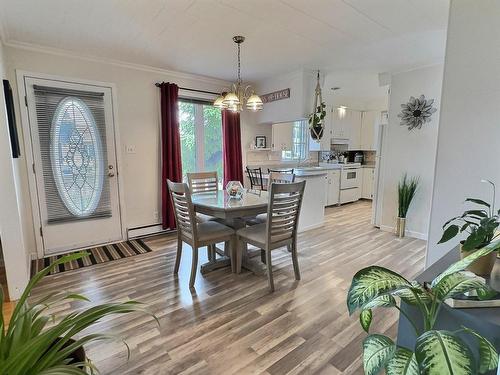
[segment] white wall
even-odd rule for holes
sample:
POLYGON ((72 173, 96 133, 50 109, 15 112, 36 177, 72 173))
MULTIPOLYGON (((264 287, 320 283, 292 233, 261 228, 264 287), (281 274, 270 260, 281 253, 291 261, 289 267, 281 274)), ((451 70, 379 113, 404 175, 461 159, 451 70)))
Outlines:
POLYGON ((438 65, 393 75, 389 103, 389 123, 386 131, 382 154, 383 178, 381 229, 388 230, 393 230, 398 212, 397 205, 397 185, 402 175, 407 172, 409 176, 420 176, 420 185, 408 213, 407 224, 407 235, 425 239, 427 237, 433 181, 439 118, 439 112, 434 113, 431 122, 423 125, 421 129, 410 131, 405 127, 400 125, 400 119, 397 117, 401 110, 401 104, 406 103, 411 96, 417 97, 424 94, 427 99, 435 99, 435 105, 439 111, 442 82, 442 65, 438 65))
MULTIPOLYGON (((154 224, 159 221, 154 216, 154 212, 160 212, 160 131, 159 90, 153 84, 159 81, 169 81, 185 87, 218 92, 230 83, 210 78, 127 64, 121 64, 95 59, 81 58, 60 52, 54 53, 48 51, 26 49, 10 46, 6 48, 8 59, 8 75, 17 96, 17 87, 15 87, 15 70, 23 70, 38 73, 43 73, 71 78, 114 83, 117 88, 117 101, 118 116, 117 123, 121 139, 122 165, 120 166, 123 179, 122 191, 125 197, 126 227, 129 228, 154 224), (125 154, 125 145, 135 145, 136 154, 125 154)), ((22 150, 20 181, 24 210, 23 221, 27 234, 27 245, 31 252, 35 252, 34 236, 28 189, 27 171, 24 159, 25 151, 22 150)), ((243 116, 242 121, 242 137, 246 143, 251 135, 247 128, 253 127, 254 118, 243 116)), ((20 123, 19 111, 17 117, 20 123)), ((16 105, 19 105, 16 97, 16 105)))
MULTIPOLYGON (((11 150, 5 106, 5 101, 3 87, 0 91, 0 174, 1 178, 0 189, 0 239, 5 263, 9 295, 10 299, 18 299, 29 279, 29 264, 30 258, 25 247, 20 212, 18 203, 20 199, 17 193, 16 182, 16 168, 15 163, 11 156, 11 150)), ((7 78, 5 59, 5 49, 0 41, 0 75, 3 80, 7 78)))
MULTIPOLYGON (((448 219, 463 211, 465 207, 463 203, 466 197, 476 197, 491 199, 488 187, 479 181, 484 178, 492 180, 500 187, 500 170, 498 166, 500 145, 500 25, 498 16, 500 12, 500 3, 496 0, 469 1, 461 0, 451 1, 445 61, 438 148, 426 265, 432 264, 457 244, 457 240, 441 245, 436 245, 442 233, 441 225, 448 219)), ((497 208, 500 203, 497 195, 497 208)))

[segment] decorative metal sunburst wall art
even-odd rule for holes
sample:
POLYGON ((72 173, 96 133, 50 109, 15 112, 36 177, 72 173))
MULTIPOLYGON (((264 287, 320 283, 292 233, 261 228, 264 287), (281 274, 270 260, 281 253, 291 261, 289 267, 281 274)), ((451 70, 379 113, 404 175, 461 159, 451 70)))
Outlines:
POLYGON ((400 114, 397 115, 401 119, 400 126, 407 126, 410 131, 414 129, 420 129, 422 125, 431 121, 431 116, 437 109, 433 107, 434 99, 426 100, 424 95, 422 95, 418 98, 411 96, 408 102, 401 105, 402 109, 400 114))

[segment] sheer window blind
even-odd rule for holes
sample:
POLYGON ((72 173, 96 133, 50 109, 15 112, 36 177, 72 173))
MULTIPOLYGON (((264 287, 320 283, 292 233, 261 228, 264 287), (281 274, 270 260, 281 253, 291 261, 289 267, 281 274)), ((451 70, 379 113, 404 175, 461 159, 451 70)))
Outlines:
POLYGON ((104 93, 81 91, 34 85, 34 91, 43 176, 47 208, 48 223, 111 216, 110 191, 107 176, 106 127, 104 109, 104 93))

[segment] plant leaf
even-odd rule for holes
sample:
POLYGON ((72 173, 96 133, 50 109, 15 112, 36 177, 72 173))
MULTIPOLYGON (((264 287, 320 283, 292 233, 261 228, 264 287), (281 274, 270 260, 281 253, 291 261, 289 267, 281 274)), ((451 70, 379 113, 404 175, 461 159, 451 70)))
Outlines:
POLYGON ((494 347, 491 342, 482 336, 478 333, 469 328, 463 327, 463 328, 467 333, 471 334, 477 338, 479 342, 479 348, 480 364, 479 373, 482 374, 488 371, 496 369, 498 367, 499 359, 499 355, 494 347))
POLYGON ((448 275, 440 280, 432 289, 438 299, 442 301, 446 299, 462 293, 477 289, 483 288, 485 285, 484 280, 476 276, 472 276, 463 272, 457 272, 452 274, 448 275))
POLYGON ((385 294, 378 297, 372 300, 366 304, 361 308, 366 309, 372 309, 378 307, 392 307, 396 305, 396 301, 393 296, 389 294, 385 294))
POLYGON ((417 361, 414 353, 406 348, 401 347, 397 347, 393 357, 389 360, 386 366, 386 375, 418 375, 420 374, 417 361))
POLYGON ((368 309, 364 310, 362 310, 360 314, 360 323, 365 332, 369 333, 369 328, 371 324, 372 320, 372 310, 368 309))
POLYGON ((391 339, 383 335, 377 334, 368 335, 363 342, 363 360, 365 375, 374 375, 379 373, 393 355, 395 350, 395 344, 391 339))
POLYGON ((481 245, 485 243, 487 240, 487 233, 484 227, 481 226, 476 229, 472 231, 472 232, 467 238, 463 244, 462 249, 465 251, 469 251, 477 248, 481 245))
POLYGON ((474 366, 473 356, 468 347, 460 338, 453 333, 448 331, 442 331, 433 330, 423 333, 417 340, 415 354, 421 373, 427 375, 471 375, 476 373, 474 366))
POLYGON ((460 229, 458 225, 450 225, 443 233, 442 237, 441 238, 438 243, 438 244, 446 242, 453 238, 458 234, 460 229))
POLYGON ((468 198, 464 201, 469 202, 471 202, 476 204, 483 205, 489 208, 490 206, 490 204, 480 199, 472 198, 468 198))
POLYGON ((362 307, 374 299, 382 295, 387 294, 396 290, 412 286, 405 278, 394 272, 385 268, 377 266, 371 266, 358 271, 354 276, 347 297, 347 302, 349 313, 351 314, 357 309, 362 307))
POLYGON ((483 256, 487 255, 499 249, 500 249, 500 240, 496 240, 485 247, 476 251, 463 259, 453 264, 449 267, 432 281, 432 287, 434 287, 440 280, 448 275, 465 270, 467 267, 483 256))
POLYGON ((393 295, 399 297, 408 304, 412 305, 416 305, 420 303, 420 302, 425 303, 431 303, 431 298, 426 290, 416 282, 413 282, 411 288, 403 289, 394 292, 393 295), (418 300, 415 295, 416 294, 418 295, 418 300))

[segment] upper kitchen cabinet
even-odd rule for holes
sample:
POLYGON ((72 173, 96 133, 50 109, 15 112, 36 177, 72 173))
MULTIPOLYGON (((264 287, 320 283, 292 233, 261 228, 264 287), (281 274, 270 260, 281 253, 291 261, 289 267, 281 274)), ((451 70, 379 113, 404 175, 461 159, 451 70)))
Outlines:
POLYGON ((332 109, 332 119, 331 123, 332 129, 332 136, 335 138, 344 138, 349 139, 347 112, 348 110, 344 107, 338 107, 332 109))
POLYGON ((360 150, 376 150, 376 139, 378 132, 378 127, 380 115, 380 111, 364 111, 362 117, 360 150))
POLYGON ((326 116, 324 120, 324 129, 323 136, 319 144, 319 147, 310 148, 312 151, 321 149, 319 150, 329 151, 331 147, 331 139, 334 135, 332 130, 333 126, 333 120, 334 110, 333 106, 327 106, 326 116))
POLYGON ((288 151, 292 150, 293 134, 294 122, 283 122, 281 123, 276 123, 272 124, 272 146, 271 144, 272 151, 288 151))
POLYGON ((361 150, 361 138, 362 116, 362 112, 360 111, 347 109, 348 126, 349 150, 361 150))

